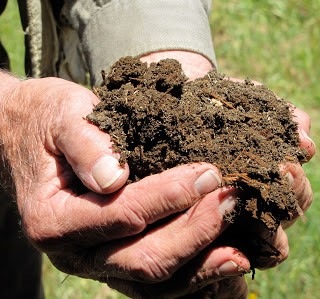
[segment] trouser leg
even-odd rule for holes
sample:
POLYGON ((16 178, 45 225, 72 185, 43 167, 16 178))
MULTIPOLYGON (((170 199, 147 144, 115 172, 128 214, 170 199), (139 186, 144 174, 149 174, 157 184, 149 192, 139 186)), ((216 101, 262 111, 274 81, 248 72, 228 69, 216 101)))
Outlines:
POLYGON ((16 208, 9 204, 9 200, 1 196, 0 199, 0 279, 0 298, 5 299, 43 299, 44 297, 41 279, 41 268, 42 260, 41 255, 27 240, 21 231, 17 214, 16 208))
POLYGON ((0 40, 0 67, 1 69, 5 69, 9 70, 10 68, 9 58, 7 53, 0 40))

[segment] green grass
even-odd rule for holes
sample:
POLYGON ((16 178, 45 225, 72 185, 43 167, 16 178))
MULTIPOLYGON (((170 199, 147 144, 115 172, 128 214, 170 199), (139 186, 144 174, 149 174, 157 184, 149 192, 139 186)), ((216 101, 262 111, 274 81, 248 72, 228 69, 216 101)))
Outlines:
MULTIPOLYGON (((219 64, 219 70, 229 76, 240 77, 247 77, 263 82, 278 94, 308 112, 312 120, 312 136, 319 149, 320 123, 318 115, 320 110, 320 86, 318 82, 320 75, 320 68, 317 63, 320 53, 319 47, 320 37, 320 19, 318 14, 320 7, 319 0, 295 1, 297 0, 279 1, 272 0, 264 1, 249 0, 241 1, 215 1, 215 8, 212 18, 212 24, 215 46, 219 64)), ((313 160, 304 167, 314 189, 314 203, 306 214, 306 222, 300 220, 288 231, 290 246, 290 254, 288 260, 278 267, 267 271, 258 271, 253 282, 248 277, 248 283, 252 298, 261 298, 265 299, 274 298, 316 298, 320 292, 320 236, 319 232, 320 222, 320 184, 319 157, 317 154, 313 160)))
MULTIPOLYGON (((319 46, 320 40, 320 0, 290 0, 284 1, 270 0, 216 1, 211 20, 215 46, 219 65, 219 70, 229 76, 244 78, 248 77, 265 83, 280 96, 285 98, 307 111, 312 119, 312 136, 319 148, 320 137, 320 121, 318 116, 320 109, 320 85, 318 81, 320 77, 320 69, 318 61, 320 54, 319 46)), ((254 281, 247 279, 251 298, 272 299, 285 299, 316 298, 320 293, 320 232, 320 182, 319 157, 317 154, 314 159, 304 167, 311 182, 314 192, 314 203, 306 214, 306 222, 299 220, 288 232, 290 244, 290 255, 287 261, 278 267, 267 271, 258 271, 254 281)), ((95 299, 102 298, 115 299, 126 298, 98 283, 74 277, 69 277, 58 271, 46 260, 44 264, 44 280, 47 299, 95 299)), ((23 34, 21 30, 15 1, 9 1, 9 8, 4 16, 0 16, 0 37, 10 52, 13 72, 23 75, 23 34)))
POLYGON ((127 297, 111 289, 106 285, 95 281, 83 279, 73 276, 69 276, 66 274, 61 272, 54 268, 47 258, 45 258, 43 269, 44 275, 44 284, 46 296, 46 299, 123 299, 127 298, 127 297))

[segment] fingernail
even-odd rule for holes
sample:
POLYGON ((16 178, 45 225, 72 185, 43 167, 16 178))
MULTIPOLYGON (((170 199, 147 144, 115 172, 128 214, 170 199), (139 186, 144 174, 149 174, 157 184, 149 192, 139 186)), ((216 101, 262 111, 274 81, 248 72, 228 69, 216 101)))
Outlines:
POLYGON ((119 177, 124 173, 124 168, 120 166, 120 165, 117 159, 112 156, 103 156, 97 161, 92 170, 92 174, 94 179, 101 189, 105 189, 109 187, 116 182, 119 177))
POLYGON ((238 265, 233 261, 227 261, 218 268, 218 272, 220 276, 238 276, 247 273, 247 271, 243 268, 238 265))
POLYGON ((288 182, 290 186, 293 186, 294 180, 293 176, 291 172, 287 172, 284 177, 288 182))
POLYGON ((218 188, 221 184, 222 181, 221 180, 218 174, 217 174, 211 169, 210 169, 206 171, 195 181, 195 186, 199 194, 202 195, 206 194, 213 191, 218 188))
POLYGON ((315 143, 314 142, 310 137, 305 130, 301 129, 299 129, 299 131, 303 138, 307 139, 309 141, 315 146, 315 143))
POLYGON ((233 195, 229 195, 222 199, 218 208, 219 213, 223 216, 227 213, 231 212, 235 207, 237 202, 237 198, 233 195))

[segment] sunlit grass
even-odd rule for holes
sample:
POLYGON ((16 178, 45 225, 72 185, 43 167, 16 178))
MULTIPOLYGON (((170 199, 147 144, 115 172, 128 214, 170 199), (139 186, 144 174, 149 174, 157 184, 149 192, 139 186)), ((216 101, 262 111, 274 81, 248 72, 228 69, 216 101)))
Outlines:
MULTIPOLYGON (((278 94, 308 112, 312 119, 312 136, 319 148, 320 124, 319 118, 320 104, 320 86, 318 82, 320 71, 318 60, 320 53, 319 45, 320 37, 320 19, 319 14, 320 4, 317 0, 299 1, 294 0, 284 1, 257 1, 253 0, 239 1, 232 0, 228 1, 214 1, 215 9, 212 19, 214 38, 220 71, 234 77, 247 77, 263 82, 278 94)), ((251 298, 263 299, 276 298, 316 298, 320 292, 320 265, 319 256, 320 252, 319 215, 320 211, 319 156, 317 156, 305 166, 305 170, 312 184, 314 192, 314 203, 307 213, 305 221, 299 220, 288 232, 291 252, 288 260, 278 267, 267 271, 257 271, 256 278, 252 282, 248 276, 249 289, 251 298)))
MULTIPOLYGON (((316 0, 307 0, 303 1, 293 0, 284 1, 268 0, 264 1, 250 0, 236 1, 238 0, 221 1, 215 0, 214 5, 214 11, 211 17, 214 40, 220 71, 230 76, 242 78, 248 77, 265 83, 280 96, 285 98, 307 111, 311 115, 313 123, 312 136, 319 148, 320 136, 320 123, 318 115, 320 110, 320 85, 318 81, 320 77, 320 67, 318 61, 320 54, 319 46, 320 38, 320 2, 316 0)), ((305 221, 299 220, 288 232, 291 249, 289 259, 277 268, 266 271, 257 271, 254 282, 247 278, 250 292, 250 299, 285 299, 316 298, 320 292, 320 232, 320 183, 319 157, 317 156, 304 167, 314 189, 314 203, 307 213, 305 221)), ((111 290, 106 286, 99 283, 70 276, 66 278, 66 274, 59 272, 45 258, 44 267, 44 282, 47 299, 119 299, 124 297, 111 290)), ((0 16, 0 38, 10 53, 13 72, 23 75, 23 34, 18 16, 17 5, 15 1, 9 1, 9 6, 4 16, 0 16)))
POLYGON ((122 295, 115 291, 110 289, 107 285, 99 283, 100 282, 80 278, 73 276, 69 276, 66 274, 61 272, 54 268, 47 258, 45 258, 43 269, 44 273, 44 284, 46 295, 46 299, 123 299, 128 297, 122 295))

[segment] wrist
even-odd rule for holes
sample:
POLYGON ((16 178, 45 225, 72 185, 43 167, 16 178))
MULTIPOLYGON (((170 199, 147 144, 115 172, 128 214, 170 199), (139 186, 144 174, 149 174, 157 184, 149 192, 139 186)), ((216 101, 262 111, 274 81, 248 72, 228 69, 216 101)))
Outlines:
POLYGON ((146 55, 141 56, 141 60, 149 64, 153 62, 157 62, 163 59, 169 58, 178 60, 182 64, 182 68, 189 80, 193 80, 197 78, 202 77, 215 68, 215 66, 204 56, 200 54, 194 52, 181 50, 170 50, 166 51, 162 51, 150 53, 146 55))

